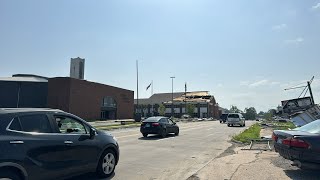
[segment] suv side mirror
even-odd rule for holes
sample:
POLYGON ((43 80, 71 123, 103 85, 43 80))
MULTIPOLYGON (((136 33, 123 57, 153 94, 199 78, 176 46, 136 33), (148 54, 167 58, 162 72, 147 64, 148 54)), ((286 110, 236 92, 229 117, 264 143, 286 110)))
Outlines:
POLYGON ((96 134, 96 130, 94 128, 90 128, 90 138, 93 138, 96 134))

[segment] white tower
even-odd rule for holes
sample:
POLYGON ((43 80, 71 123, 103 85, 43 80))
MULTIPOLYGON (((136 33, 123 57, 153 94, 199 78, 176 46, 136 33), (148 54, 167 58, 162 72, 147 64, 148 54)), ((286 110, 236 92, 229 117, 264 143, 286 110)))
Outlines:
POLYGON ((78 57, 79 58, 71 58, 70 75, 71 78, 82 79, 84 79, 84 73, 85 59, 82 59, 78 57))

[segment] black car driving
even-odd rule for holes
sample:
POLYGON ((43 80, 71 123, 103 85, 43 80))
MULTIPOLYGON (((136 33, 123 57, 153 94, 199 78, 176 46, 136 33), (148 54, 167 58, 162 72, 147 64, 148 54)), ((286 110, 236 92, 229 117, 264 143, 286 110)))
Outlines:
POLYGON ((95 172, 101 177, 109 177, 114 171, 119 159, 119 147, 115 138, 111 135, 105 132, 97 130, 85 121, 74 115, 59 110, 47 109, 0 109, 0 179, 22 180, 53 179, 63 179, 89 172, 95 172))
POLYGON ((141 125, 140 131, 144 137, 147 137, 149 133, 150 134, 157 134, 164 138, 165 137, 170 133, 174 133, 177 137, 179 134, 179 126, 169 118, 165 117, 157 116, 159 117, 150 117, 143 121, 141 125))
POLYGON ((320 168, 320 120, 317 120, 298 128, 291 130, 275 130, 272 136, 275 143, 275 150, 283 157, 289 160, 293 161, 293 165, 303 169, 303 168, 307 169, 320 168))

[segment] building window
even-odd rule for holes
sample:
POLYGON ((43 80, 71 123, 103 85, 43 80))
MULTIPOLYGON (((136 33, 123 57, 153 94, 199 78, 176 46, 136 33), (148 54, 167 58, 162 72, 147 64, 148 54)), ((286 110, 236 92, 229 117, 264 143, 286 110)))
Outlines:
POLYGON ((106 107, 115 108, 117 107, 116 101, 111 97, 107 96, 109 97, 104 97, 103 100, 102 107, 106 107))

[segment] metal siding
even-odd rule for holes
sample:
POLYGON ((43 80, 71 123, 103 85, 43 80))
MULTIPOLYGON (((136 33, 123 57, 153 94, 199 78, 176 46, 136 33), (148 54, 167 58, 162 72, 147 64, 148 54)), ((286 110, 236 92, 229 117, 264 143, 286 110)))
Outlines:
POLYGON ((29 107, 38 108, 42 108, 47 107, 47 103, 48 87, 48 83, 37 83, 27 82, 23 82, 21 85, 20 100, 19 107, 22 108, 29 107))
POLYGON ((0 81, 0 108, 15 108, 17 104, 17 96, 19 87, 17 82, 5 81, 0 81))
POLYGON ((43 83, 35 82, 20 82, 4 81, 0 81, 0 108, 13 108, 17 107, 18 94, 19 90, 19 86, 21 85, 19 101, 19 103, 18 107, 22 108, 26 107, 33 108, 40 108, 47 107, 47 101, 48 83, 44 82, 43 83))

